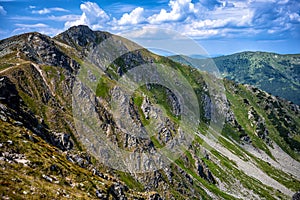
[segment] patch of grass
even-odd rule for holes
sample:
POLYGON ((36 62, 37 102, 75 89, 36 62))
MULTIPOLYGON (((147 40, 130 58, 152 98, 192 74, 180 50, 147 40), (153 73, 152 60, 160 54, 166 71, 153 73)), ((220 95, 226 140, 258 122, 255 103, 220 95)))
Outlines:
POLYGON ((274 159, 274 158, 266 145, 263 140, 259 138, 253 134, 255 127, 250 127, 249 121, 247 117, 247 113, 251 105, 254 108, 258 115, 265 119, 265 125, 269 132, 269 137, 273 140, 287 153, 295 159, 299 161, 300 159, 300 154, 295 153, 292 149, 294 143, 289 141, 285 140, 288 128, 292 133, 294 130, 287 127, 280 122, 285 122, 285 119, 280 117, 283 113, 288 114, 291 119, 295 124, 299 124, 299 118, 296 113, 290 113, 291 109, 286 106, 287 103, 281 102, 277 100, 273 102, 272 98, 271 101, 275 109, 266 109, 266 102, 269 100, 265 93, 258 90, 254 88, 253 91, 248 89, 244 85, 239 85, 236 87, 237 93, 236 95, 230 88, 231 82, 227 81, 225 85, 228 91, 227 96, 231 103, 238 122, 242 125, 251 138, 253 145, 254 146, 266 152, 270 157, 274 159), (243 103, 243 99, 247 99, 249 101, 250 105, 248 106, 243 103), (280 124, 279 126, 276 124, 280 124))
POLYGON ((232 93, 234 92, 228 92, 226 93, 227 97, 231 103, 231 108, 233 111, 239 124, 244 128, 245 132, 246 133, 250 136, 253 146, 254 146, 266 152, 269 156, 273 158, 272 154, 271 153, 262 139, 258 138, 254 133, 255 129, 250 124, 248 117, 248 111, 250 107, 251 106, 246 105, 243 103, 243 99, 248 99, 251 103, 252 106, 252 99, 253 97, 249 94, 247 92, 244 88, 242 89, 240 88, 245 87, 240 85, 239 84, 238 89, 243 90, 237 94, 239 95, 232 93))
POLYGON ((185 150, 185 154, 187 157, 192 168, 193 167, 195 166, 195 160, 193 158, 191 153, 187 150, 186 152, 185 150))
POLYGON ((290 175, 289 175, 281 170, 278 169, 274 167, 268 163, 260 159, 253 156, 252 157, 256 162, 259 168, 263 170, 264 172, 277 181, 295 192, 299 190, 300 182, 295 178, 290 175))
POLYGON ((136 180, 128 173, 120 171, 117 171, 117 173, 119 176, 120 180, 124 182, 129 188, 134 190, 137 191, 141 192, 144 191, 144 187, 141 183, 136 180))
POLYGON ((233 161, 222 155, 218 152, 215 150, 211 150, 211 153, 220 160, 221 164, 222 165, 229 169, 229 170, 233 170, 234 166, 237 167, 236 163, 233 161))
MULTIPOLYGON (((245 174, 243 171, 238 169, 236 164, 227 158, 227 157, 220 155, 217 151, 213 150, 210 152, 219 159, 220 163, 218 164, 215 163, 210 160, 204 159, 205 163, 209 166, 209 168, 212 172, 215 175, 221 180, 226 183, 231 187, 232 187, 232 181, 236 180, 236 178, 239 182, 241 184, 246 188, 253 191, 254 193, 259 195, 260 197, 268 199, 276 199, 275 195, 282 199, 286 199, 287 197, 282 193, 266 185, 263 185, 261 182, 254 178, 245 174)), ((231 188, 232 191, 236 188, 231 188)), ((270 168, 268 168, 264 170, 268 170, 270 168)))
MULTIPOLYGON (((50 199, 63 199, 68 197, 71 199, 96 199, 96 190, 99 189, 107 194, 111 185, 115 183, 117 179, 108 175, 105 179, 93 174, 89 169, 83 168, 67 160, 65 155, 55 147, 47 143, 42 139, 34 134, 28 129, 18 126, 14 126, 6 122, 0 121, 0 140, 2 144, 1 151, 25 155, 25 159, 29 160, 28 166, 18 163, 9 163, 5 161, 0 161, 0 186, 1 196, 6 196, 15 199, 39 199, 43 198, 50 199), (43 178, 43 174, 53 178, 52 183, 43 178), (51 170, 52 165, 56 165, 55 170, 51 170), (9 144, 7 140, 11 140, 13 144, 9 144)), ((120 171, 120 179, 129 187, 129 191, 125 191, 126 196, 130 197, 146 197, 147 195, 142 185, 128 174, 120 171)), ((103 171, 95 165, 103 174, 103 171)), ((110 195, 109 199, 113 198, 110 195)))
MULTIPOLYGON (((96 187, 90 188, 89 191, 93 195, 89 197, 87 190, 83 190, 76 187, 72 188, 67 182, 66 177, 76 183, 79 181, 85 184, 85 180, 91 179, 92 175, 91 173, 85 169, 81 168, 66 160, 64 156, 60 154, 56 148, 46 143, 40 138, 36 136, 27 129, 20 127, 16 127, 6 123, 1 122, 0 140, 3 141, 12 140, 13 145, 6 144, 2 147, 4 151, 12 152, 25 155, 25 156, 30 162, 27 167, 22 164, 2 162, 0 163, 1 169, 0 178, 4 184, 0 184, 1 196, 8 196, 14 199, 25 198, 50 198, 52 199, 63 198, 63 189, 64 193, 75 199, 94 197, 96 187), (46 181, 42 176, 44 174, 54 177, 60 182, 57 183, 46 181), (55 164, 59 170, 56 172, 49 170, 50 166, 55 164), (27 139, 29 135, 37 142, 33 142, 27 139), (4 166, 6 170, 2 170, 4 166)), ((102 179, 94 177, 97 181, 102 179)))
POLYGON ((107 99, 110 95, 110 90, 113 86, 114 85, 110 79, 106 77, 102 76, 99 80, 97 85, 96 92, 96 96, 101 97, 105 99, 107 99))
POLYGON ((8 63, 4 63, 2 64, 1 62, 0 66, 0 70, 3 70, 9 67, 13 66, 13 65, 8 63))
POLYGON ((155 136, 150 136, 150 139, 153 143, 155 148, 160 149, 158 148, 163 148, 164 146, 165 145, 161 144, 155 136))
POLYGON ((144 113, 141 108, 144 98, 142 95, 142 93, 138 91, 136 91, 133 95, 133 102, 136 107, 137 111, 138 111, 139 117, 143 126, 146 126, 150 124, 150 119, 146 119, 144 113))
MULTIPOLYGON (((172 171, 174 174, 173 178, 174 182, 178 182, 176 183, 183 186, 188 190, 189 190, 189 188, 193 187, 193 193, 197 195, 198 197, 198 198, 193 196, 189 196, 189 199, 199 199, 199 197, 200 195, 201 197, 200 199, 212 199, 203 188, 205 187, 198 181, 193 178, 193 182, 190 186, 190 183, 187 181, 185 176, 178 171, 178 166, 176 163, 172 163, 171 166, 172 171)), ((186 199, 186 197, 184 194, 184 189, 177 190, 177 191, 173 188, 171 188, 170 191, 172 195, 173 196, 177 199, 186 199)))
POLYGON ((244 154, 243 149, 241 149, 238 145, 234 144, 233 144, 225 139, 221 137, 219 137, 218 140, 220 142, 230 151, 236 155, 238 155, 241 159, 245 160, 249 160, 245 157, 245 152, 244 154))
POLYGON ((236 198, 232 196, 221 191, 218 187, 213 184, 208 183, 208 182, 196 174, 192 169, 188 168, 185 167, 184 163, 181 159, 177 159, 175 162, 175 163, 189 174, 194 178, 194 180, 198 181, 203 185, 210 191, 214 193, 216 195, 224 199, 233 200, 231 199, 236 199, 236 198))
POLYGON ((172 119, 174 122, 178 123, 180 119, 180 116, 176 116, 173 112, 171 102, 169 102, 168 94, 167 90, 169 90, 163 86, 154 84, 151 84, 150 89, 147 89, 146 86, 142 86, 141 88, 142 92, 143 90, 147 96, 150 97, 150 98, 153 103, 161 105, 168 117, 172 119))
POLYGON ((226 123, 225 123, 223 127, 222 132, 221 134, 228 137, 228 136, 234 140, 239 143, 240 142, 240 138, 243 134, 243 133, 236 131, 230 124, 226 123))

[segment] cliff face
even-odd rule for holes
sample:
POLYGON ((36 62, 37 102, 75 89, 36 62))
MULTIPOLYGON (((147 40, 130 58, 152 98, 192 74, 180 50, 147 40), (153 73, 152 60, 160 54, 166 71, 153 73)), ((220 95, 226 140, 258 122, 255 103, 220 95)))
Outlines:
POLYGON ((1 196, 9 198, 70 198, 129 199, 227 199, 242 198, 262 199, 289 198, 300 189, 299 138, 300 129, 299 106, 275 97, 249 85, 240 85, 228 80, 222 81, 192 68, 153 54, 132 42, 109 33, 91 30, 85 26, 73 27, 53 38, 37 33, 28 33, 0 41, 0 133, 1 196), (170 73, 177 75, 173 80, 166 79, 170 73), (222 85, 207 82, 212 79, 222 85))

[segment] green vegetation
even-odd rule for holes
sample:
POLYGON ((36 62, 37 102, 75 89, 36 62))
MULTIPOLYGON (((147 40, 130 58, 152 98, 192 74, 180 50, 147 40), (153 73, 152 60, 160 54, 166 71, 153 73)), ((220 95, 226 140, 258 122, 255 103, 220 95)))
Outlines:
POLYGON ((119 176, 121 181, 123 181, 129 188, 134 190, 137 191, 141 192, 144 191, 144 187, 141 183, 136 180, 128 173, 120 171, 117 171, 117 173, 119 176))
POLYGON ((23 198, 28 195, 32 198, 62 198, 67 195, 74 199, 87 198, 94 196, 96 187, 101 187, 104 191, 111 183, 98 177, 92 175, 89 171, 67 161, 65 157, 57 151, 57 149, 47 143, 26 129, 25 128, 15 127, 7 123, 3 122, 0 125, 0 141, 12 141, 13 145, 5 143, 2 149, 9 152, 14 152, 18 154, 22 154, 29 160, 28 167, 20 163, 9 163, 1 161, 0 166, 5 167, 5 171, 1 171, 1 184, 0 188, 2 196, 9 196, 15 199, 23 198), (50 177, 58 182, 52 183, 43 178, 44 174, 50 177), (55 171, 51 171, 50 169, 55 163, 55 171), (34 142, 27 138, 33 138, 34 142), (107 186, 101 186, 100 182, 107 186), (88 196, 88 192, 93 196, 88 196), (78 185, 82 182, 82 186, 78 185), (73 188, 70 184, 74 184, 73 188))
POLYGON ((231 108, 232 108, 240 125, 244 128, 246 132, 251 138, 253 145, 265 151, 269 156, 273 157, 266 146, 266 144, 259 138, 253 134, 255 127, 250 126, 249 120, 247 114, 251 106, 265 121, 266 127, 269 131, 269 137, 275 141, 281 148, 295 159, 300 161, 300 155, 295 153, 294 149, 295 145, 299 147, 296 141, 292 139, 287 139, 287 133, 294 134, 295 136, 299 135, 299 116, 295 115, 295 113, 288 113, 284 110, 289 110, 287 103, 282 104, 278 110, 275 116, 274 109, 270 108, 266 110, 268 108, 267 104, 274 104, 278 107, 277 103, 272 103, 273 101, 268 98, 263 92, 258 92, 256 88, 254 91, 247 90, 245 86, 240 85, 236 88, 238 92, 236 94, 230 89, 229 82, 225 82, 226 87, 228 91, 227 96, 232 104, 231 108), (285 114, 285 118, 289 120, 289 124, 285 125, 281 123, 287 121, 280 116, 285 114), (249 105, 244 103, 244 99, 247 99, 249 101, 249 105), (288 143, 286 140, 292 141, 288 143))
POLYGON ((260 169, 261 169, 267 174, 274 179, 288 188, 290 188, 292 191, 297 192, 299 189, 300 181, 288 174, 274 167, 268 163, 257 158, 253 156, 252 157, 255 161, 260 169))
MULTIPOLYGON (((252 141, 253 146, 257 147, 262 150, 266 152, 270 157, 273 157, 271 153, 262 139, 259 138, 254 134, 255 128, 251 126, 251 125, 248 118, 248 112, 251 106, 244 103, 244 99, 248 99, 254 107, 256 103, 254 103, 253 96, 249 94, 249 90, 248 92, 244 87, 245 86, 238 86, 238 88, 237 88, 239 92, 238 94, 233 94, 235 93, 231 91, 226 93, 227 97, 231 103, 231 107, 234 113, 239 124, 243 127, 245 131, 250 137, 252 141)), ((224 85, 227 86, 227 84, 224 85)))
POLYGON ((171 91, 163 86, 159 85, 151 84, 150 87, 150 89, 146 89, 146 86, 142 86, 142 91, 144 91, 147 96, 150 97, 150 98, 154 104, 159 104, 163 108, 167 115, 169 117, 173 120, 177 122, 180 120, 180 115, 178 116, 175 115, 173 111, 172 105, 169 98, 171 91))
POLYGON ((112 88, 114 84, 113 83, 109 78, 102 76, 98 82, 96 92, 96 96, 101 97, 105 99, 108 99, 106 98, 110 97, 110 93, 109 92, 111 88, 112 88))
POLYGON ((196 174, 192 169, 188 168, 184 165, 184 161, 180 160, 182 159, 177 159, 175 162, 178 166, 184 170, 189 174, 192 176, 195 181, 198 181, 203 185, 210 191, 214 193, 216 195, 221 197, 221 198, 230 200, 235 199, 234 197, 223 192, 217 187, 213 184, 208 183, 208 182, 196 174))
POLYGON ((157 136, 150 136, 150 139, 153 143, 155 148, 160 149, 158 148, 163 148, 164 146, 164 145, 160 143, 160 141, 155 137, 157 136))
MULTIPOLYGON (((174 60, 200 69, 203 64, 213 61, 218 68, 223 77, 233 80, 240 83, 252 85, 273 94, 289 100, 299 105, 300 104, 299 95, 300 97, 299 68, 300 64, 299 62, 300 54, 282 55, 273 53, 261 52, 242 52, 230 55, 218 57, 211 59, 205 59, 187 58, 183 59, 179 56, 174 56, 170 58, 174 60)), ((209 70, 208 68, 203 70, 209 70)))
POLYGON ((139 117, 143 126, 146 126, 150 124, 150 120, 145 118, 144 112, 143 112, 141 108, 144 98, 141 93, 141 92, 136 91, 133 95, 133 99, 134 105, 135 105, 139 115, 139 117))

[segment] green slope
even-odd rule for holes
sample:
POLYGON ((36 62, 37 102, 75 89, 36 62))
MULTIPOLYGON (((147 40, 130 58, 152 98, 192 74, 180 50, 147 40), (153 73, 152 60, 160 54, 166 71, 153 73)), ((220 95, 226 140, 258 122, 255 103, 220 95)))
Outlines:
POLYGON ((201 66, 209 61, 213 61, 218 68, 222 77, 233 80, 239 83, 252 85, 257 87, 272 94, 291 101, 299 105, 300 103, 300 55, 298 54, 283 55, 279 54, 263 52, 242 52, 226 56, 222 56, 211 59, 198 59, 181 56, 174 56, 170 58, 179 62, 193 66, 203 70, 210 70, 208 69, 202 69, 201 66))

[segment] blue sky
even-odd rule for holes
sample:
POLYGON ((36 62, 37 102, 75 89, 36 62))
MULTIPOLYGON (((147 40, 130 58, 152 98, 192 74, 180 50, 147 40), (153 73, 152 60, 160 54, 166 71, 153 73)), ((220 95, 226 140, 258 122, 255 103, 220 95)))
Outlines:
POLYGON ((95 30, 105 30, 116 34, 137 29, 148 28, 164 28, 173 30, 193 39, 205 49, 208 53, 213 55, 222 54, 229 54, 237 52, 249 50, 256 51, 265 51, 281 53, 300 53, 300 2, 297 0, 160 0, 156 1, 148 0, 135 1, 131 0, 119 1, 112 0, 84 1, 68 0, 38 1, 0 0, 0 39, 6 38, 13 35, 26 32, 37 31, 48 35, 53 36, 67 29, 71 26, 82 24, 88 25, 95 30))

